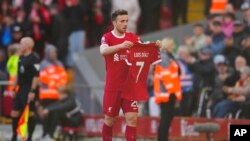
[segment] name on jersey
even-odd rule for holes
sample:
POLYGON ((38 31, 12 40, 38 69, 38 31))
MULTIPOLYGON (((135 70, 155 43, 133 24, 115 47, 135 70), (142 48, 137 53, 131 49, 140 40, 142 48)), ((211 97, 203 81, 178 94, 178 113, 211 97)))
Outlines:
POLYGON ((149 55, 149 53, 147 52, 135 52, 134 55, 134 57, 142 57, 140 58, 144 57, 148 57, 149 55))

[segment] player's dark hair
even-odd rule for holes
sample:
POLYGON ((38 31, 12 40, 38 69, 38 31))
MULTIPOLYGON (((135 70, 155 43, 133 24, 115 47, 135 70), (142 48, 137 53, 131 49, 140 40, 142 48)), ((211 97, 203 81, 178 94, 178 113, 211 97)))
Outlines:
POLYGON ((111 19, 112 21, 116 20, 116 18, 120 15, 128 15, 128 12, 126 10, 122 9, 117 9, 119 10, 115 10, 111 15, 111 19))

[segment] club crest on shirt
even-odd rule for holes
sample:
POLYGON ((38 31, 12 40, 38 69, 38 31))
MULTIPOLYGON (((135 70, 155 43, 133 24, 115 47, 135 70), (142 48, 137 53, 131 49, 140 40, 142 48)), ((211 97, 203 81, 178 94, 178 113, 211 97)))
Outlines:
POLYGON ((119 61, 119 57, 118 53, 115 53, 114 56, 114 62, 115 62, 119 61))
POLYGON ((24 66, 21 66, 20 69, 20 73, 24 73, 25 71, 24 66))

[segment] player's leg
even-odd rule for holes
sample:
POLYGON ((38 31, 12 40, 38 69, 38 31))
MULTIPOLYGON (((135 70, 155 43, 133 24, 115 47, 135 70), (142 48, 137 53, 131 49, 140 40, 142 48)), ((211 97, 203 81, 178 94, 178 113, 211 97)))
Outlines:
POLYGON ((104 121, 102 131, 102 135, 103 141, 110 141, 112 140, 112 136, 113 126, 115 122, 116 118, 114 117, 110 117, 112 116, 105 115, 104 117, 104 121))
POLYGON ((125 114, 125 118, 127 126, 126 125, 125 136, 127 141, 136 141, 136 128, 138 116, 138 102, 133 100, 127 100, 123 99, 122 102, 122 108, 125 114))
POLYGON ((17 132, 16 130, 17 128, 20 115, 20 111, 22 110, 22 106, 20 98, 20 95, 17 94, 14 98, 13 101, 13 110, 11 111, 12 123, 12 137, 11 141, 17 141, 17 132))
POLYGON ((103 141, 110 141, 112 140, 112 136, 113 126, 116 120, 116 116, 118 115, 120 108, 121 99, 120 98, 120 93, 118 92, 113 92, 115 91, 109 92, 110 91, 105 91, 103 101, 103 110, 105 115, 104 116, 104 121, 102 131, 102 135, 103 141))
POLYGON ((12 137, 11 141, 17 141, 17 134, 16 130, 18 125, 18 121, 20 116, 20 112, 16 110, 12 110, 11 112, 12 122, 12 137))
POLYGON ((33 131, 34 133, 36 122, 36 118, 35 120, 36 116, 35 118, 35 111, 34 113, 35 109, 35 102, 34 101, 30 103, 30 113, 28 121, 28 136, 27 141, 32 141, 33 131))

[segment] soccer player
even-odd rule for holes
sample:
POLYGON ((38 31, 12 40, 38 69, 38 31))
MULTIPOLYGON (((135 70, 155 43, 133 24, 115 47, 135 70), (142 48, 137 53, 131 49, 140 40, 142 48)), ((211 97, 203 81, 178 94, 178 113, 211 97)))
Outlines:
POLYGON ((138 108, 137 101, 125 99, 121 97, 124 81, 125 83, 129 67, 125 61, 128 55, 127 53, 128 49, 132 47, 134 43, 139 41, 140 39, 136 34, 126 32, 127 27, 128 23, 128 12, 125 10, 117 10, 112 13, 111 17, 114 28, 113 30, 103 35, 101 42, 100 49, 100 53, 104 56, 105 60, 106 70, 106 82, 104 92, 103 104, 104 118, 104 122, 102 131, 102 135, 103 141, 112 141, 112 130, 117 116, 121 107, 124 113, 127 126, 126 125, 125 136, 127 141, 136 141, 136 127, 138 108))
POLYGON ((18 125, 18 121, 20 117, 21 113, 24 109, 26 104, 29 103, 30 105, 30 111, 28 123, 28 136, 27 141, 31 141, 32 140, 32 136, 35 126, 35 122, 34 113, 35 107, 34 102, 35 98, 35 94, 37 91, 39 81, 38 76, 39 78, 39 60, 38 56, 33 53, 32 50, 34 46, 34 42, 32 38, 28 37, 23 37, 20 42, 21 55, 19 59, 18 65, 18 69, 17 84, 19 88, 18 92, 14 95, 13 110, 11 113, 12 119, 13 119, 12 123, 13 133, 12 140, 10 141, 17 141, 17 134, 16 130, 18 125))

